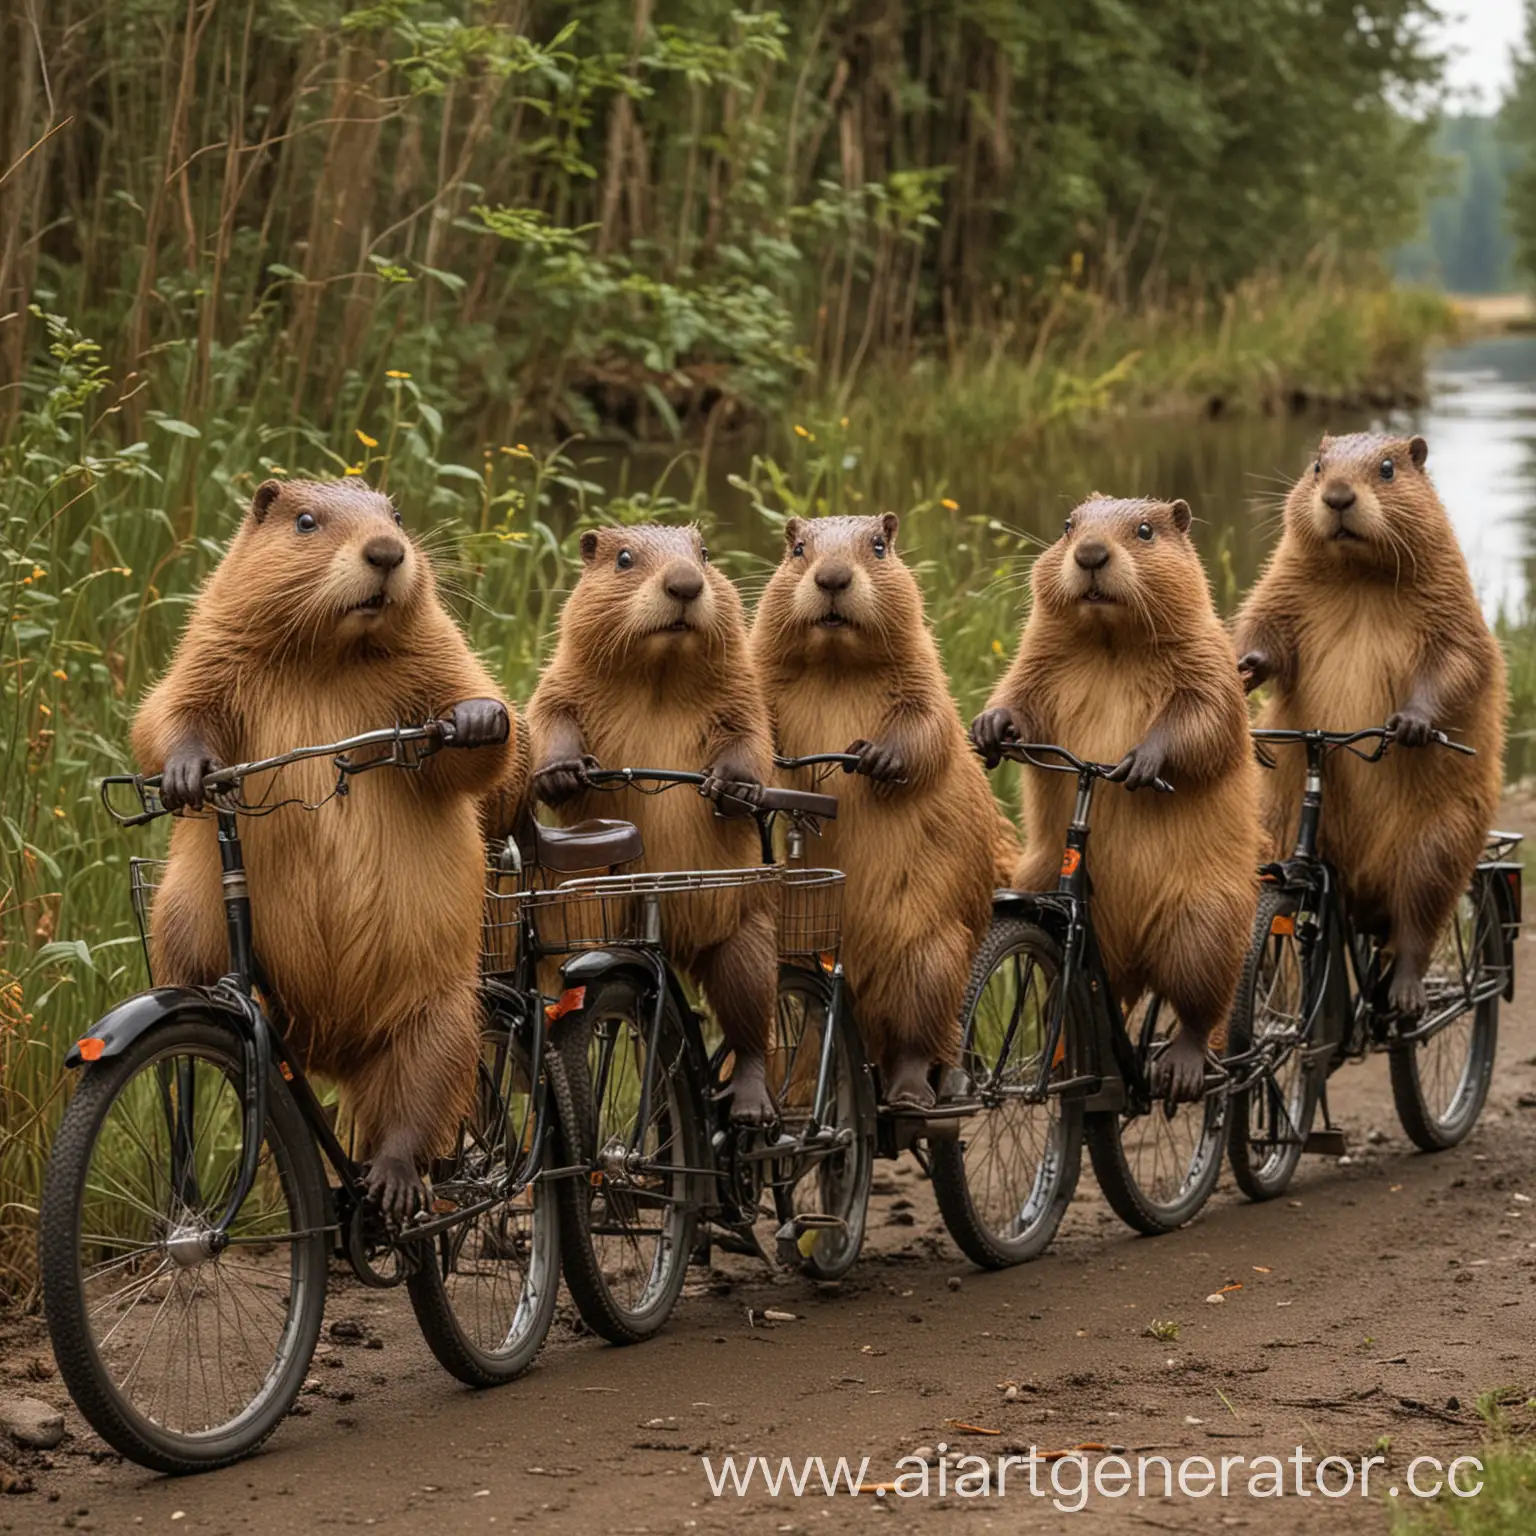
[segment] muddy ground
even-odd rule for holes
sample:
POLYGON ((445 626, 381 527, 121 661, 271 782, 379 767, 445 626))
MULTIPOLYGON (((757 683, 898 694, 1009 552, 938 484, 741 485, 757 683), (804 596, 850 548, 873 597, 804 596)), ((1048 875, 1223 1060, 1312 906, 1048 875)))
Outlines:
MULTIPOLYGON (((652 1344, 621 1351, 577 1335, 566 1309, 533 1373, 493 1394, 460 1388, 429 1358, 402 1292, 374 1293, 337 1274, 326 1321, 357 1320, 384 1348, 326 1340, 296 1412, 255 1460, 193 1481, 155 1478, 109 1454, 68 1404, 36 1322, 11 1320, 0 1333, 0 1384, 64 1406, 70 1437, 50 1454, 3 1452, 33 1490, 0 1499, 0 1532, 169 1530, 296 1535, 355 1525, 414 1532, 806 1532, 900 1526, 917 1532, 1126 1528, 1186 1532, 1388 1531, 1412 1457, 1475 1454, 1481 1441, 1474 1399, 1489 1388, 1536 1385, 1531 1323, 1536 1253, 1536 946, 1521 941, 1522 993, 1503 1013, 1498 1073, 1483 1123, 1464 1147, 1433 1157, 1415 1153, 1395 1122, 1384 1058, 1346 1069, 1333 1080, 1333 1112, 1351 1140, 1347 1160, 1307 1158, 1287 1200, 1253 1207, 1226 1180, 1196 1223, 1159 1240, 1132 1237, 1103 1205, 1089 1170, 1051 1254, 1019 1270, 987 1275, 968 1267, 946 1235, 922 1176, 910 1162, 879 1165, 867 1253, 849 1280, 828 1288, 728 1255, 694 1276, 670 1327, 652 1344), (1147 1497, 1098 1498, 1069 1520, 1014 1467, 1004 1499, 940 1495, 932 1472, 929 1497, 710 1495, 702 1456, 870 1456, 869 1483, 893 1481, 900 1457, 944 1441, 955 1455, 1058 1450, 1089 1442, 1167 1456, 1384 1456, 1372 1473, 1372 1497, 1251 1499, 1239 1466, 1228 1497, 1164 1497, 1158 1472, 1147 1497), (748 1317, 769 1307, 796 1317, 776 1324, 748 1317), (1153 1321, 1178 1323, 1176 1339, 1150 1336, 1153 1321)), ((1508 819, 1532 831, 1536 813, 1523 804, 1508 819)))

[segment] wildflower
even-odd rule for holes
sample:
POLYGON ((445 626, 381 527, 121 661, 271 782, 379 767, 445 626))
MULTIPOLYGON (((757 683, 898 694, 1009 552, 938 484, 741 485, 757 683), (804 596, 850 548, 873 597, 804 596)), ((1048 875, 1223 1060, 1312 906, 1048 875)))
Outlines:
POLYGON ((66 810, 61 806, 55 806, 53 809, 53 814, 56 819, 65 819, 66 815, 66 810))
POLYGON ((521 454, 530 455, 530 451, 527 445, 523 443, 518 443, 515 448, 515 451, 521 454))
POLYGON ((411 378, 412 375, 407 371, 395 369, 386 370, 386 377, 396 380, 403 380, 411 378))
POLYGON ((995 638, 991 644, 992 651, 995 655, 1000 656, 1004 654, 1004 648, 1001 640, 995 638))
POLYGON ((1073 251, 1070 261, 1070 269, 1073 279, 1078 278, 1082 273, 1084 265, 1084 257, 1082 251, 1073 251))
POLYGON ((124 566, 113 568, 115 573, 127 577, 131 577, 133 573, 132 568, 124 566))
POLYGON ((802 425, 798 424, 794 424, 793 429, 796 435, 808 441, 814 441, 814 434, 802 425))
POLYGON ((40 702, 38 707, 41 714, 50 718, 53 710, 45 703, 40 702))
POLYGON ((41 581, 46 575, 46 571, 41 566, 35 565, 29 579, 35 581, 41 581))
POLYGON ((276 475, 284 475, 288 473, 287 469, 283 466, 276 464, 271 464, 268 468, 268 473, 276 475))
POLYGON ((946 510, 953 512, 959 510, 959 503, 955 500, 947 497, 942 499, 940 505, 946 510))
POLYGON ((355 429, 355 434, 358 440, 366 447, 372 449, 378 447, 378 440, 368 435, 360 429, 355 429))
POLYGON ((848 427, 850 418, 846 415, 845 415, 840 418, 839 426, 845 429, 848 427))
POLYGON ((56 679, 62 682, 69 682, 68 672, 61 668, 53 670, 52 676, 56 679))
POLYGON ((364 473, 361 465, 350 465, 345 468, 344 474, 348 477, 360 476, 364 473))

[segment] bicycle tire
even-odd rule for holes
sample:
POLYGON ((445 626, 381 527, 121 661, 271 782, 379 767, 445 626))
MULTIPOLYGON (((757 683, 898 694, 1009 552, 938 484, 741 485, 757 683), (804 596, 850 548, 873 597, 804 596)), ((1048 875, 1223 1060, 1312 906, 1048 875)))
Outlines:
MULTIPOLYGON (((957 1137, 929 1140, 931 1180, 942 1217, 957 1246, 978 1268, 1001 1269, 1033 1259, 1050 1245, 1072 1198, 1080 1175, 1083 1126, 1081 1099, 1055 1096, 1041 1104, 1007 1097, 960 1126, 957 1137), (1020 1179, 1005 1177, 1001 1189, 993 1176, 998 1161, 991 1151, 998 1141, 996 1116, 1007 1114, 1011 1126, 1026 1127, 1032 1149, 1020 1179)), ((1009 1064, 991 1059, 1002 1047, 992 1018, 977 1022, 991 981, 1012 958, 1029 957, 1047 980, 1035 1006, 1038 1029, 1050 994, 1059 980, 1061 957, 1057 943, 1038 925, 1011 918, 995 918, 974 960, 961 1015, 962 1070, 974 1085, 993 1086, 999 1073, 1008 1074, 1009 1064)), ((1027 996, 1032 983, 1015 964, 1011 995, 1000 995, 998 1006, 1014 1011, 1009 996, 1027 996)), ((1016 1072, 1020 1080, 1038 1069, 1038 1055, 1034 1066, 1021 1056, 1016 1072)))
MULTIPOLYGON (((172 1107, 167 1067, 150 1102, 166 1106, 168 1155, 175 1160, 184 1101, 207 1104, 209 1077, 197 1077, 195 1062, 204 1061, 229 1083, 236 1117, 245 1067, 242 1038, 230 1024, 211 1014, 176 1018, 147 1032, 118 1056, 85 1067, 59 1128, 48 1166, 40 1207, 39 1244, 45 1316, 60 1373, 82 1415, 110 1446, 138 1464, 162 1473, 187 1474, 224 1467, 252 1453, 272 1434, 300 1394, 323 1320, 326 1284, 328 1203, 322 1165, 309 1128, 282 1079, 272 1071, 263 1144, 272 1162, 233 1223, 236 1241, 217 1255, 182 1259, 169 1246, 223 1207, 219 1187, 194 1218, 187 1191, 201 1204, 199 1131, 190 1130, 191 1163, 165 1178, 167 1213, 154 1198, 142 1202, 161 1237, 102 1267, 102 1276, 137 1262, 136 1253, 161 1255, 147 1279, 132 1278, 104 1301, 91 1295, 81 1262, 84 1243, 128 1247, 127 1237, 85 1232, 93 1158, 115 1106, 133 1115, 131 1095, 142 1074, 162 1062, 191 1062, 188 1079, 176 1076, 177 1103, 172 1107), (272 1366, 249 1362, 260 1388, 238 1412, 221 1423, 182 1433, 169 1425, 169 1406, 151 1414, 182 1348, 186 1349, 188 1394, 195 1390, 191 1360, 196 1349, 205 1401, 212 1398, 202 1341, 204 1301, 215 1300, 220 1343, 212 1354, 221 1386, 249 1343, 242 1323, 239 1346, 222 1344, 225 1292, 235 1301, 254 1292, 281 1325, 272 1366), (274 1192, 285 1202, 289 1226, 251 1237, 241 1231, 242 1218, 263 1222, 252 1203, 274 1192), (145 1361, 154 1358, 160 1371, 147 1406, 136 1404, 124 1390, 145 1361), (121 1328, 124 1353, 144 1334, 137 1358, 118 1384, 105 1353, 121 1328), (180 1331, 155 1336, 173 1298, 181 1302, 180 1331), (289 1262, 260 1268, 261 1249, 287 1246, 289 1262), (104 1326, 114 1300, 119 1314, 104 1338, 98 1340, 91 1319, 104 1326), (141 1306, 154 1315, 142 1322, 136 1315, 141 1306)), ((153 1115, 135 1129, 153 1197, 153 1115)), ((117 1177, 96 1187, 92 1223, 108 1225, 102 1199, 123 1186, 117 1177)), ((201 1159, 218 1177, 218 1140, 206 1144, 201 1159)))

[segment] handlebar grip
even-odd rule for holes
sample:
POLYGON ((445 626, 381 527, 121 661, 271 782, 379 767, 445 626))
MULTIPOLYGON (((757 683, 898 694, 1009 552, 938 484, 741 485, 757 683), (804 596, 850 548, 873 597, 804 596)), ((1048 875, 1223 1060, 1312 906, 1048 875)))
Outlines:
POLYGON ((777 811, 814 817, 823 820, 836 820, 838 801, 837 797, 818 793, 774 788, 767 788, 761 793, 760 808, 765 811, 777 811))
POLYGON ((1441 745, 1461 754, 1471 756, 1477 756, 1477 750, 1469 745, 1451 740, 1445 732, 1437 730, 1432 732, 1432 740, 1441 745))

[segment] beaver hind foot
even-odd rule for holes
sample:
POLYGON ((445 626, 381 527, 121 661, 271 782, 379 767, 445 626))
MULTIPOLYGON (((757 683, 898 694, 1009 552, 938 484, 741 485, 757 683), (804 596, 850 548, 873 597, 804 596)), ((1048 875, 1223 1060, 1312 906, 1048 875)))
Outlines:
POLYGON ((738 1056, 730 1079, 724 1091, 730 1100, 730 1118, 733 1123, 754 1126, 768 1125, 778 1118, 778 1111, 766 1081, 764 1057, 760 1056, 738 1056))
POLYGON ((400 1232, 417 1212, 426 1207, 426 1191, 412 1160, 399 1155, 385 1154, 372 1160, 365 1175, 364 1184, 369 1198, 376 1202, 387 1225, 394 1232, 400 1232))
POLYGON ((1152 1064, 1151 1083, 1154 1096, 1169 1103, 1192 1103, 1202 1099, 1205 1089, 1206 1057, 1205 1042, 1181 1025, 1177 1033, 1152 1064))
POLYGON ((891 1109, 926 1111, 934 1107, 935 1095, 929 1081, 929 1062, 920 1054, 904 1053, 893 1061, 887 1077, 885 1099, 891 1109))
POLYGON ((1424 1012, 1427 1004, 1427 994, 1422 975, 1415 969, 1406 965, 1400 956, 1394 965, 1389 986, 1389 1001, 1392 1009, 1405 1018, 1415 1019, 1424 1012))

